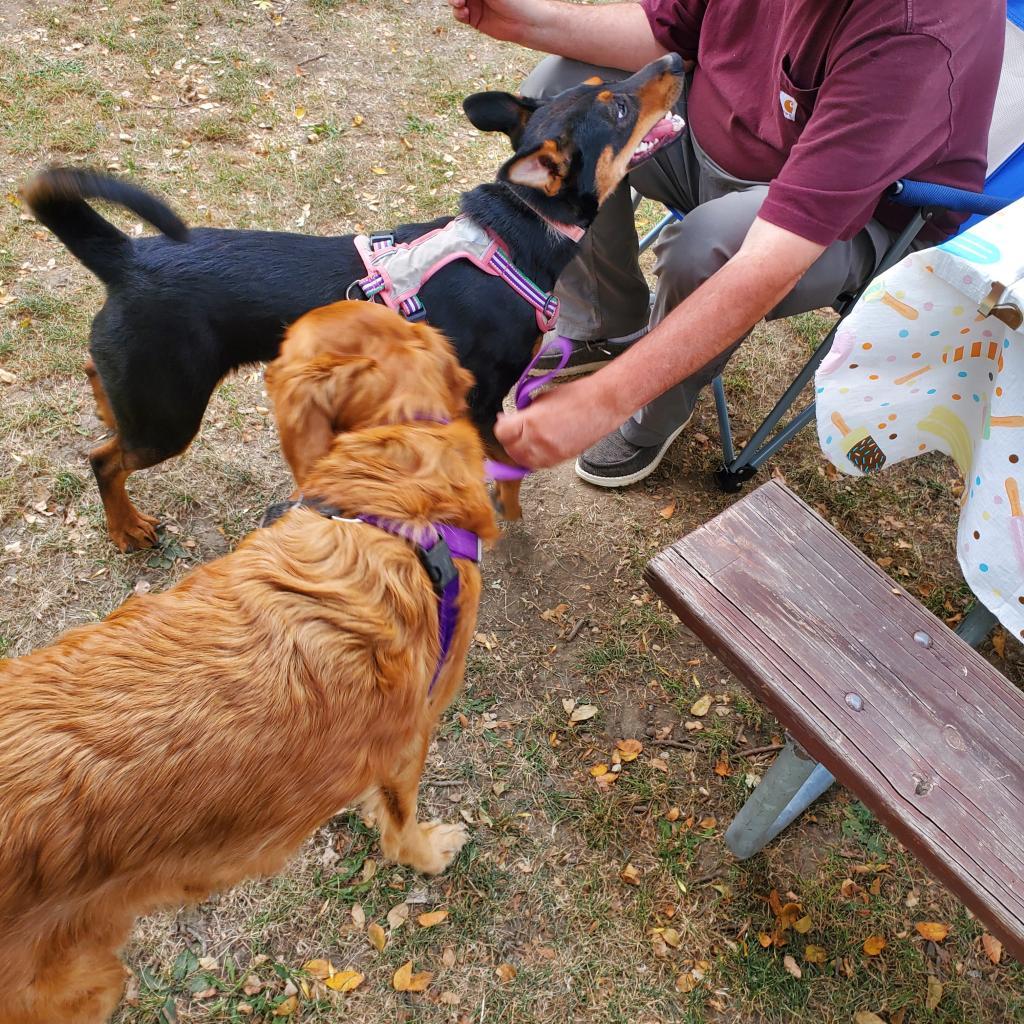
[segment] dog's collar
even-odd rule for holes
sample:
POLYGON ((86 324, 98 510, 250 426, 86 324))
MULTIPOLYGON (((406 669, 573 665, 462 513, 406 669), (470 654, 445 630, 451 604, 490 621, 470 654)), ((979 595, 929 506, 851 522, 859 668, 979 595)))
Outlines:
POLYGON ((501 180, 500 184, 504 185, 513 196, 519 202, 534 214, 552 230, 576 244, 580 243, 586 232, 586 228, 554 220, 546 215, 529 201, 524 195, 517 191, 507 182, 501 180))
POLYGON ((439 658, 428 688, 428 698, 432 693, 449 654, 458 620, 458 600, 460 592, 460 578, 453 560, 459 558, 479 564, 482 560, 482 543, 479 536, 471 531, 444 523, 418 527, 401 520, 369 514, 352 517, 344 516, 342 510, 314 497, 301 496, 296 500, 277 503, 268 507, 261 520, 260 527, 269 526, 295 507, 308 508, 333 521, 366 524, 405 540, 414 546, 438 599, 439 658))

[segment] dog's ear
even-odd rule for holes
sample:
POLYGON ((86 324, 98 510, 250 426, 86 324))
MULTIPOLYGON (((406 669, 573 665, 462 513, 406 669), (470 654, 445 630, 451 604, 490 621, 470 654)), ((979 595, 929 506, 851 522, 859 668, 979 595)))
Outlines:
POLYGON ((325 354, 298 366, 289 366, 278 360, 268 366, 266 377, 267 388, 274 404, 283 454, 291 469, 297 485, 301 486, 316 462, 328 453, 335 435, 384 401, 385 383, 376 360, 366 356, 343 356, 325 354))
POLYGON ((514 148, 518 146, 519 141, 530 117, 541 104, 538 100, 516 96, 506 92, 496 91, 487 91, 470 95, 463 102, 463 108, 469 120, 478 130, 490 132, 500 131, 508 135, 514 148))
POLYGON ((522 185, 542 191, 549 196, 556 196, 563 186, 571 165, 571 155, 564 150, 556 140, 548 139, 532 151, 524 154, 518 154, 501 169, 498 176, 514 184, 522 185))

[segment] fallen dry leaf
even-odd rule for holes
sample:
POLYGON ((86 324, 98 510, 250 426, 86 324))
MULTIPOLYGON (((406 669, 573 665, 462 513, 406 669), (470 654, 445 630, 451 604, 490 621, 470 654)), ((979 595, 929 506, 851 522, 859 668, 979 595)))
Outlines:
POLYGON ((676 980, 675 987, 678 992, 685 993, 690 993, 697 987, 697 980, 691 972, 688 972, 679 976, 676 980))
POLYGON ((713 816, 709 816, 700 820, 699 827, 703 829, 714 829, 717 825, 717 819, 713 816))
POLYGON ((413 961, 408 961, 397 970, 393 977, 393 988, 399 992, 423 992, 428 987, 433 976, 430 972, 413 973, 413 961))
POLYGON ((713 696, 710 694, 705 694, 696 701, 691 707, 690 712, 695 718, 700 718, 706 716, 713 702, 713 696))
POLYGON ((665 818, 670 822, 674 822, 679 819, 681 815, 681 811, 679 807, 675 806, 666 811, 665 818))
POLYGON ((540 616, 542 620, 553 622, 560 620, 569 609, 569 605, 565 603, 561 603, 551 608, 547 609, 541 612, 540 616))
POLYGON ((649 762, 651 767, 666 774, 669 773, 670 769, 668 762, 663 759, 658 757, 653 757, 649 762))
POLYGON ((639 872, 635 866, 631 864, 627 864, 623 869, 620 875, 621 880, 627 884, 637 886, 640 882, 640 876, 639 872))
POLYGON ((443 950, 442 957, 442 963, 448 968, 455 966, 457 959, 454 947, 448 946, 443 950))
POLYGON ((307 111, 303 106, 296 106, 294 109, 294 115, 296 119, 301 121, 305 116, 307 111))
POLYGON ((379 952, 383 951, 387 942, 387 937, 383 928, 380 924, 373 922, 367 927, 367 936, 371 944, 379 952))
POLYGON ((335 969, 329 961, 321 959, 309 960, 302 968, 313 977, 319 980, 325 980, 335 973, 335 969))
POLYGON ((577 723, 589 720, 595 716, 598 712, 598 708, 590 704, 586 704, 575 707, 570 716, 570 722, 577 723))
POLYGON ((417 917, 417 923, 423 928, 430 928, 442 923, 448 918, 449 914, 447 910, 435 910, 437 911, 423 913, 417 917))
POLYGON ((930 1011, 936 1010, 941 1001, 943 993, 943 985, 933 976, 929 976, 927 982, 926 1009, 930 1011))
POLYGON ((823 964, 827 962, 828 956, 826 950, 822 947, 815 945, 809 945, 805 947, 804 956, 805 960, 809 963, 818 964, 823 964))
POLYGON ((843 897, 847 898, 851 898, 857 894, 860 890, 860 886, 851 878, 847 878, 842 883, 840 887, 840 892, 843 897))
POLYGON ((802 979, 802 971, 793 956, 789 955, 785 955, 783 961, 783 965, 786 971, 797 980, 802 979))
POLYGON ((981 940, 984 951, 987 956, 993 964, 999 964, 1001 960, 1003 947, 1001 941, 988 933, 984 933, 981 940))
POLYGON ((506 984, 515 979, 517 973, 514 967, 508 963, 504 963, 495 967, 495 972, 501 981, 506 984))
POLYGON ((298 999, 296 995, 292 995, 281 1002, 273 1011, 273 1015, 278 1017, 289 1016, 295 1013, 298 1008, 298 999))
POLYGON ((882 1018, 873 1012, 863 1011, 858 1011, 854 1017, 854 1024, 887 1024, 882 1018))
POLYGON ((807 934, 811 929, 813 925, 812 920, 809 915, 806 915, 793 922, 792 928, 800 934, 807 934))
POLYGON ((359 127, 363 125, 365 120, 363 116, 359 114, 357 114, 352 117, 351 123, 353 127, 359 127))
POLYGON ((390 910, 387 916, 387 921, 390 927, 394 930, 400 928, 408 920, 410 909, 408 903, 403 902, 397 905, 390 910))
POLYGON ((1005 658, 1006 633, 1001 630, 996 630, 992 635, 991 640, 992 646, 999 658, 1005 658))
POLYGON ((677 503, 673 502, 659 510, 659 515, 665 520, 671 519, 675 512, 677 503))
POLYGON ((641 742, 635 739, 625 739, 617 741, 616 748, 622 762, 630 762, 636 759, 643 750, 643 746, 641 742))
POLYGON ((758 938, 759 944, 764 948, 768 948, 774 943, 774 937, 764 932, 758 932, 758 938))
POLYGON ((0 369, 0 382, 7 384, 15 384, 16 378, 14 374, 4 369, 0 369))
POLYGON ((916 931, 927 940, 935 942, 941 942, 949 935, 949 926, 945 924, 937 922, 918 922, 915 926, 916 931))
POLYGON ((251 975, 246 978, 242 988, 243 994, 248 996, 257 994, 263 990, 263 982, 255 975, 251 975))
POLYGON ((863 950, 866 955, 871 956, 877 956, 887 945, 887 941, 883 936, 877 935, 871 935, 863 942, 863 950))
POLYGON ((593 765, 589 770, 590 775, 596 779, 609 773, 609 765, 604 763, 593 765))
POLYGON ((907 1011, 907 1007, 905 1006, 893 1012, 890 1016, 890 1020, 889 1024, 904 1024, 907 1011))
POLYGON ((732 772, 727 754, 722 753, 719 758, 714 768, 714 773, 722 778, 730 776, 732 772))
POLYGON ((337 972, 327 979, 325 983, 328 988, 334 991, 343 993, 352 991, 360 985, 365 979, 363 974, 354 970, 346 970, 341 972, 337 972))
POLYGON ((662 938, 667 945, 675 949, 679 948, 682 940, 679 932, 673 928, 664 928, 661 932, 662 938))
POLYGON ((365 913, 362 907, 358 902, 351 907, 351 917, 356 928, 362 930, 366 923, 365 913))

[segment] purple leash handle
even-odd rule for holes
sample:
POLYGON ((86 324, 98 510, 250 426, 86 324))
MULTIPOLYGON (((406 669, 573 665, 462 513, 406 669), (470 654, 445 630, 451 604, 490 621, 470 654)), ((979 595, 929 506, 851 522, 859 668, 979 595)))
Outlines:
MULTIPOLYGON (((515 403, 517 410, 523 411, 532 403, 535 392, 550 383, 565 367, 571 357, 573 349, 570 339, 560 336, 540 349, 520 376, 515 388, 515 403), (543 357, 556 349, 560 352, 559 362, 556 368, 540 376, 531 378, 529 374, 543 357)), ((524 467, 511 465, 493 460, 486 460, 485 467, 487 479, 495 482, 523 480, 531 471, 524 467)))

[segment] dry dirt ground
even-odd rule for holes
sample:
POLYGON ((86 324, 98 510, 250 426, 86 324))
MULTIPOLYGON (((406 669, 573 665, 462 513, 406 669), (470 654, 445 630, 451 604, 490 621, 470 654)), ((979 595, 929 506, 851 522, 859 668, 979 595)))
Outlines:
MULTIPOLYGON (((568 468, 535 477, 524 488, 527 521, 512 528, 487 565, 486 598, 465 692, 444 720, 428 764, 422 799, 428 814, 469 821, 474 838, 450 872, 430 882, 380 862, 372 835, 349 815, 323 826, 284 874, 142 922, 125 954, 131 975, 118 1022, 301 1020, 501 1022, 816 1022, 945 1022, 1024 1022, 1021 967, 984 956, 979 925, 845 793, 832 795, 758 859, 736 865, 722 843, 722 830, 774 755, 744 753, 777 740, 777 726, 647 592, 639 574, 651 554, 728 504, 708 480, 716 460, 717 427, 708 401, 693 428, 650 482, 626 494, 602 494, 579 485, 568 468), (602 789, 589 771, 631 738, 644 748, 602 789), (765 949, 777 927, 770 892, 800 904, 801 927, 765 949), (325 988, 316 959, 366 976, 348 995, 325 988), (432 975, 421 993, 396 993, 392 975, 409 962, 432 975), (913 928, 921 920, 949 924, 946 941, 928 943, 913 928), (594 717, 573 725, 566 709, 571 701, 596 707, 594 717), (867 957, 862 943, 875 934, 888 940, 880 955, 867 957), (449 916, 428 929, 415 919, 436 909, 449 916), (701 720, 689 710, 706 693, 714 697, 701 720), (369 941, 373 922, 384 930, 382 951, 369 941)), ((289 489, 257 368, 224 382, 188 455, 132 480, 138 503, 165 524, 159 550, 122 557, 109 545, 84 452, 101 433, 80 372, 90 316, 102 301, 97 283, 23 213, 14 194, 27 172, 48 162, 88 163, 124 172, 166 196, 193 223, 342 232, 455 210, 457 191, 492 175, 505 150, 464 123, 458 101, 475 88, 516 86, 532 58, 451 26, 441 0, 63 0, 9 0, 0 7, 0 193, 0 399, 0 654, 18 655, 53 640, 65 627, 101 618, 134 591, 164 588, 199 563, 228 551, 254 524, 262 507, 289 489)), ((806 433, 775 464, 797 491, 935 611, 955 623, 969 601, 952 549, 959 483, 949 462, 924 458, 865 482, 834 478, 806 433)), ((741 432, 750 430, 828 319, 816 314, 760 330, 728 372, 728 387, 741 432)), ((1022 649, 1009 639, 986 655, 1019 682, 1022 649)))

